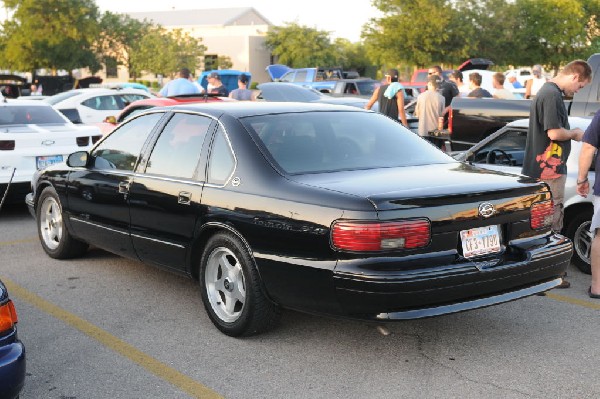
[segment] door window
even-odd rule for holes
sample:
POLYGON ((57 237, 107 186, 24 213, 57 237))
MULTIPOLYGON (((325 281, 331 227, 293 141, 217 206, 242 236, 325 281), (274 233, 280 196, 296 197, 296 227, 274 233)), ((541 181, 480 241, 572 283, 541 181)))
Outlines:
POLYGON ((473 163, 496 164, 500 164, 514 166, 522 166, 524 156, 527 134, 526 130, 510 130, 480 148, 473 156, 473 163))
POLYGON ((207 117, 182 113, 177 113, 171 119, 165 127, 155 145, 146 168, 146 173, 156 174, 179 178, 192 179, 195 174, 198 162, 200 158, 203 143, 212 120, 207 117))
POLYGON ((83 101, 82 105, 95 110, 119 110, 123 108, 120 107, 120 103, 115 96, 111 95, 107 95, 105 96, 99 96, 88 99, 83 101))
POLYGON ((100 144, 94 150, 91 155, 94 160, 94 168, 99 169, 115 169, 129 171, 133 171, 139 155, 145 142, 155 126, 163 115, 163 113, 155 113, 141 116, 122 125, 118 128, 100 144))

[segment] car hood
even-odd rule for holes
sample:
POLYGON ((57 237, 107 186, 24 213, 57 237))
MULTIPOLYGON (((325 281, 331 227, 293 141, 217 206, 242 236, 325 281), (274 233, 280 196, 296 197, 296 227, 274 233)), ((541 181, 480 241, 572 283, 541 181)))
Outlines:
POLYGON ((500 196, 511 197, 517 194, 531 193, 539 190, 540 185, 537 180, 528 177, 482 169, 462 163, 452 163, 425 165, 358 171, 345 171, 341 172, 292 176, 291 179, 312 186, 356 196, 366 198, 379 210, 387 210, 420 206, 424 205, 415 203, 415 199, 434 198, 447 198, 454 197, 453 202, 463 198, 476 197, 485 192, 495 192, 500 196))
POLYGON ((494 64, 491 60, 482 58, 471 58, 462 63, 457 69, 457 70, 461 71, 474 70, 472 69, 486 70, 494 64))

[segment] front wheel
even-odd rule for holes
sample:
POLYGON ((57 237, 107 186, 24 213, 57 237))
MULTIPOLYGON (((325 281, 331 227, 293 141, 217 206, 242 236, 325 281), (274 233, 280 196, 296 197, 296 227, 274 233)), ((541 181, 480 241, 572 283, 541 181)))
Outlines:
POLYGON ((251 257, 239 238, 230 233, 218 233, 210 239, 203 253, 200 264, 200 281, 201 293, 205 308, 211 320, 220 331, 229 336, 236 336, 251 335, 266 331, 274 326, 278 320, 280 312, 279 307, 269 300, 263 292, 261 281, 251 257))
POLYGON ((571 239, 573 243, 573 247, 574 251, 572 259, 573 264, 581 271, 587 274, 591 274, 591 263, 590 259, 592 239, 592 235, 589 230, 593 213, 591 209, 586 209, 576 214, 572 219, 569 220, 565 230, 565 235, 571 239))
POLYGON ((83 255, 88 248, 88 244, 73 238, 69 232, 64 222, 62 208, 59 198, 55 190, 51 187, 47 187, 42 192, 38 200, 36 210, 38 233, 43 249, 50 257, 58 259, 64 259, 71 258, 83 255))

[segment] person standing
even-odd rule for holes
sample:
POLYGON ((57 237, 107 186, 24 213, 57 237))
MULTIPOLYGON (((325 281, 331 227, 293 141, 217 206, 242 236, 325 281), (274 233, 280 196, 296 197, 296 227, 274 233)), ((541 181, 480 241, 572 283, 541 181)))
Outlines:
POLYGON ((378 112, 387 116, 396 121, 400 120, 400 121, 406 128, 408 125, 404 105, 404 92, 403 87, 398 81, 399 74, 397 69, 390 69, 385 76, 385 84, 382 85, 375 89, 369 101, 364 108, 370 110, 376 101, 379 105, 379 110, 378 112))
POLYGON ((452 82, 444 78, 443 74, 442 69, 439 65, 429 68, 428 73, 429 76, 434 75, 438 76, 441 80, 438 90, 445 100, 445 105, 444 116, 448 111, 453 98, 459 94, 459 90, 457 86, 452 82))
POLYGON ((422 137, 428 136, 429 132, 438 128, 438 119, 443 116, 445 100, 443 96, 438 91, 441 79, 436 75, 432 75, 428 77, 427 90, 418 96, 414 114, 418 117, 418 134, 422 137))
POLYGON ((526 81, 526 85, 525 98, 528 99, 534 97, 538 92, 547 80, 543 75, 543 69, 541 65, 533 65, 532 70, 533 78, 526 81))
POLYGON ((499 99, 516 99, 515 95, 504 87, 505 77, 503 73, 499 72, 493 74, 492 83, 494 90, 493 97, 499 99))
MULTIPOLYGON (((563 93, 568 96, 572 96, 591 81, 592 72, 589 64, 582 60, 575 60, 566 65, 557 76, 544 84, 531 103, 529 125, 522 170, 522 174, 542 180, 548 184, 553 197, 554 207, 552 226, 553 231, 560 232, 563 226, 564 206, 564 193, 567 169, 566 162, 571 150, 571 140, 581 141, 584 132, 578 128, 571 130, 568 119, 568 113, 563 98, 563 93)), ((565 279, 557 288, 568 288, 571 284, 565 279)))
POLYGON ((493 98, 490 92, 485 89, 481 88, 482 76, 478 72, 474 72, 469 75, 470 87, 472 91, 468 95, 468 97, 475 98, 493 98))
POLYGON ((207 77, 208 84, 210 88, 207 93, 215 94, 222 97, 227 97, 229 93, 227 89, 223 84, 218 73, 216 72, 211 72, 207 77))
POLYGON ((512 85, 514 89, 522 89, 524 88, 522 84, 517 80, 517 77, 515 73, 513 72, 509 72, 506 76, 506 78, 511 85, 512 85))
MULTIPOLYGON (((596 153, 600 147, 600 112, 597 112, 585 132, 582 141, 583 142, 579 159, 579 167, 578 176, 576 184, 577 193, 585 198, 589 194, 590 188, 588 174, 596 153)), ((594 211, 590 227, 590 231, 593 237, 591 245, 590 257, 591 263, 591 274, 592 272, 591 284, 588 290, 589 298, 600 299, 600 198, 600 179, 596 179, 594 183, 593 192, 594 197, 593 201, 594 207, 594 211)), ((600 171, 600 157, 596 157, 595 168, 600 171)))
POLYGON ((238 89, 235 89, 230 92, 229 97, 230 98, 241 101, 250 101, 254 100, 253 91, 247 88, 248 78, 246 74, 241 74, 238 78, 238 89))
POLYGON ((458 97, 466 97, 470 91, 468 85, 464 83, 464 78, 462 72, 458 70, 457 70, 453 72, 452 72, 449 78, 450 81, 454 82, 454 83, 457 87, 459 91, 458 97))
POLYGON ((159 93, 159 97, 168 97, 191 94, 199 94, 200 92, 196 86, 191 82, 189 81, 190 73, 189 69, 183 67, 178 73, 178 78, 175 79, 169 82, 161 89, 159 93))

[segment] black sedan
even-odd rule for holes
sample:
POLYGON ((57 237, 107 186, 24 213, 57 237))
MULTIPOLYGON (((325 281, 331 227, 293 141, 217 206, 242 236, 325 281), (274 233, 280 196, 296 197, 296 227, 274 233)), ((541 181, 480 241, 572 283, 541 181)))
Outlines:
POLYGON ((435 316, 502 303, 548 290, 559 284, 573 252, 570 240, 551 231, 552 201, 548 186, 533 179, 491 171, 460 163, 385 116, 353 107, 296 103, 258 103, 238 102, 188 105, 154 109, 130 119, 97 144, 90 152, 76 152, 68 158, 67 165, 53 166, 35 175, 26 203, 36 218, 41 244, 49 256, 62 259, 84 255, 89 244, 198 279, 205 308, 214 324, 224 333, 233 336, 256 334, 273 326, 283 308, 375 321, 387 321, 435 316))

